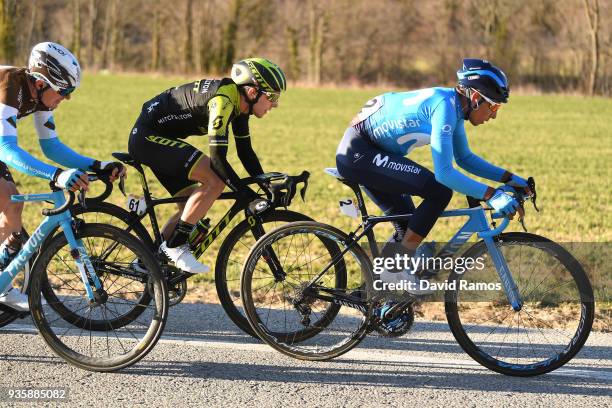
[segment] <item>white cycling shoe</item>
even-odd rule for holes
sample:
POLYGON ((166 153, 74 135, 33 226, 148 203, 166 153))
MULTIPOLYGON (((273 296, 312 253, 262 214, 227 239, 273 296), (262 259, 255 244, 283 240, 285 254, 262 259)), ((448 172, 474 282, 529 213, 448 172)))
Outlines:
POLYGON ((174 248, 169 248, 166 241, 164 241, 159 248, 174 264, 177 268, 189 273, 196 274, 209 272, 210 268, 206 265, 203 264, 198 261, 191 252, 188 244, 184 244, 174 248))
POLYGON ((17 311, 24 312, 29 312, 29 305, 28 296, 22 293, 17 289, 11 287, 8 291, 1 295, 0 296, 0 304, 11 308, 17 311))
POLYGON ((386 269, 379 275, 381 281, 384 283, 401 284, 403 285, 403 290, 412 295, 417 296, 423 296, 435 293, 435 289, 429 289, 429 285, 428 281, 420 279, 408 269, 405 269, 400 272, 391 272, 386 269))

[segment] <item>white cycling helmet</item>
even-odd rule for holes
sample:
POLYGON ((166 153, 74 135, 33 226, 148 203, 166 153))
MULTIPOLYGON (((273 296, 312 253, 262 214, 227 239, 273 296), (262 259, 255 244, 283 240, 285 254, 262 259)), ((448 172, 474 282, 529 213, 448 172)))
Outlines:
POLYGON ((64 96, 75 90, 80 85, 81 71, 80 66, 77 60, 69 50, 59 44, 51 42, 43 42, 34 46, 31 52, 29 60, 28 67, 30 74, 37 79, 43 80, 54 90, 64 96))

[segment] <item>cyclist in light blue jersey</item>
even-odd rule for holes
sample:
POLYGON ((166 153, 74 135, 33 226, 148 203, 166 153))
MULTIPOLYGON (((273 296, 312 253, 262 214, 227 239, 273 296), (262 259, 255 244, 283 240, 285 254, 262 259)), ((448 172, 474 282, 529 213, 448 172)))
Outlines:
MULTIPOLYGON (((21 68, 4 66, 0 66, 0 243, 0 270, 4 269, 18 252, 23 241, 20 235, 22 227, 21 218, 23 203, 11 202, 9 196, 19 194, 8 167, 16 169, 29 175, 51 180, 59 187, 72 190, 87 189, 88 181, 85 170, 111 172, 110 180, 113 181, 125 174, 125 168, 118 162, 102 162, 80 155, 69 148, 60 141, 55 130, 55 123, 52 112, 61 102, 70 98, 73 91, 79 86, 81 73, 79 64, 74 56, 63 46, 50 42, 43 42, 33 47, 27 68, 21 68), (32 113, 42 152, 49 159, 69 169, 65 170, 40 161, 18 146, 17 139, 17 128, 18 120, 32 113)), ((20 311, 28 311, 27 296, 12 288, 0 295, 0 303, 20 311)))
MULTIPOLYGON (((508 81, 502 70, 482 59, 464 59, 462 68, 457 72, 458 84, 455 88, 431 88, 408 92, 391 92, 380 95, 368 101, 352 121, 337 150, 336 160, 339 173, 346 179, 361 184, 372 199, 387 215, 414 213, 409 222, 396 224, 395 240, 401 243, 409 255, 413 255, 450 201, 453 190, 488 202, 494 209, 513 217, 519 206, 510 195, 466 176, 453 167, 453 160, 466 171, 489 180, 527 188, 526 180, 479 157, 470 150, 463 122, 469 120, 472 125, 478 126, 496 117, 502 103, 507 103, 509 95, 508 81), (412 149, 431 144, 434 172, 405 157, 412 149), (416 209, 411 199, 412 195, 423 197, 423 201, 416 209)), ((399 273, 383 272, 380 277, 384 282, 411 281, 417 289, 409 291, 417 296, 431 292, 419 289, 419 281, 412 271, 404 270, 399 273)))

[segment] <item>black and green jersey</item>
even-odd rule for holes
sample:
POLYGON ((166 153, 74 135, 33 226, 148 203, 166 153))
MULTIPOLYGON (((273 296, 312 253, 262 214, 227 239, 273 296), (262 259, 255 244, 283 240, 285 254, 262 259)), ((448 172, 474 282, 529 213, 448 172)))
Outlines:
POLYGON ((248 125, 249 115, 240 112, 240 94, 237 86, 229 77, 218 80, 203 79, 168 89, 145 103, 139 121, 140 125, 145 126, 150 133, 170 139, 180 139, 195 135, 208 135, 212 168, 230 188, 236 191, 241 189, 239 178, 226 160, 227 149, 229 142, 229 127, 230 123, 236 143, 239 158, 251 176, 261 174, 263 170, 251 146, 248 125))

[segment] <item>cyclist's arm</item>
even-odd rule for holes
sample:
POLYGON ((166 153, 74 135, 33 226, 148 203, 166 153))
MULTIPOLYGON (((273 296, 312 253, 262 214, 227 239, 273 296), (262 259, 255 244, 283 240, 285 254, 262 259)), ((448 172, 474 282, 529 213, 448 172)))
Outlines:
POLYGON ((480 183, 464 175, 453 167, 453 134, 457 125, 457 118, 454 106, 443 100, 437 105, 432 114, 431 123, 432 128, 431 141, 432 156, 434 165, 434 171, 436 180, 455 191, 480 199, 484 198, 489 187, 484 184, 480 183))
POLYGON ((38 111, 33 114, 35 127, 39 137, 39 143, 43 152, 47 158, 59 164, 68 168, 76 168, 84 170, 89 170, 93 164, 94 159, 80 155, 61 142, 56 133, 55 129, 55 125, 52 112, 46 111, 38 111))
POLYGON ((249 133, 248 122, 248 115, 242 114, 235 119, 232 123, 232 128, 235 139, 237 152, 238 156, 249 175, 253 177, 263 173, 263 170, 260 162, 254 150, 253 150, 249 133))
POLYGON ((469 147, 465 130, 462 126, 457 126, 453 140, 454 157, 458 165, 467 171, 478 176, 494 181, 502 181, 502 178, 506 172, 506 170, 496 166, 483 159, 472 152, 469 147))
POLYGON ((0 103, 0 160, 19 171, 29 175, 52 180, 55 174, 59 169, 37 159, 24 150, 19 147, 17 143, 17 116, 18 112, 16 108, 0 103))
POLYGON ((208 129, 211 167, 213 171, 217 174, 226 185, 235 192, 244 192, 248 189, 242 182, 227 160, 228 140, 228 126, 233 110, 233 105, 227 97, 219 95, 210 99, 208 103, 209 117, 208 129))

